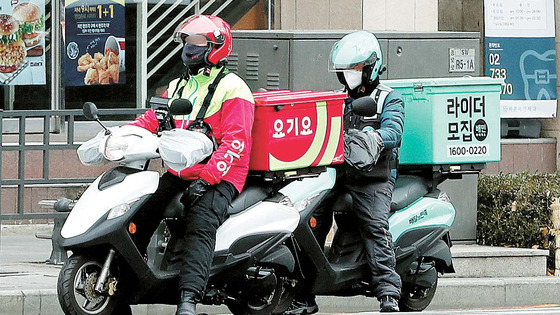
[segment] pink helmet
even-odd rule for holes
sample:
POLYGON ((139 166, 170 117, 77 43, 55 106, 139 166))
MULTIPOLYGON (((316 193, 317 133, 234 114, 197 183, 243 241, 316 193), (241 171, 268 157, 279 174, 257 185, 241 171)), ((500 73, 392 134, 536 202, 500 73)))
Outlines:
POLYGON ((220 63, 226 61, 228 56, 230 56, 232 51, 232 43, 231 28, 229 24, 217 16, 205 15, 196 15, 187 18, 181 22, 175 31, 173 36, 174 40, 181 43, 185 43, 187 37, 194 35, 202 35, 210 45, 208 45, 208 50, 205 55, 205 62, 210 65, 216 66, 220 63))

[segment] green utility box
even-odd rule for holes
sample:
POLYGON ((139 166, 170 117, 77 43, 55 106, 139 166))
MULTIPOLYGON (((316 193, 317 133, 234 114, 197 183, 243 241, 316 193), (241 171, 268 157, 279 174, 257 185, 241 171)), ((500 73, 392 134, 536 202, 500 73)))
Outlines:
POLYGON ((501 156, 500 145, 500 98, 502 79, 494 79, 486 77, 466 77, 462 78, 444 78, 389 80, 382 82, 401 93, 405 104, 405 123, 399 160, 401 165, 443 165, 474 164, 499 161, 501 156))

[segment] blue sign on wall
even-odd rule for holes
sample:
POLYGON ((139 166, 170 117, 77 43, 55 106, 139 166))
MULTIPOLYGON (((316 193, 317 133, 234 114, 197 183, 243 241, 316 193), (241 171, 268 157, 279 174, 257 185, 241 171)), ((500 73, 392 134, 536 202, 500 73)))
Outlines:
POLYGON ((485 0, 485 71, 486 75, 495 78, 503 78, 505 82, 502 87, 501 106, 501 118, 545 118, 555 117, 556 113, 557 85, 553 0, 485 0))

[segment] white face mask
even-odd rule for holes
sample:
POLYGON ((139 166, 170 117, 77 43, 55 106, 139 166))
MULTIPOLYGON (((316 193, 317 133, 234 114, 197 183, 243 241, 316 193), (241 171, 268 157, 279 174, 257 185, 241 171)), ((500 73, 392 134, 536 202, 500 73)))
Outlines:
POLYGON ((345 79, 349 89, 352 90, 359 86, 362 82, 362 71, 354 70, 344 70, 343 73, 345 79))

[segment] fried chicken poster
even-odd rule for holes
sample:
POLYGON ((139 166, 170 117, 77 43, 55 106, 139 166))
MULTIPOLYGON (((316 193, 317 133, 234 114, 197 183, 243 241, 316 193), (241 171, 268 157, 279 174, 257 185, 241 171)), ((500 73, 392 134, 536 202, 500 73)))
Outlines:
POLYGON ((119 84, 125 84, 125 31, 124 0, 66 0, 65 17, 65 80, 67 86, 81 86, 119 84))

